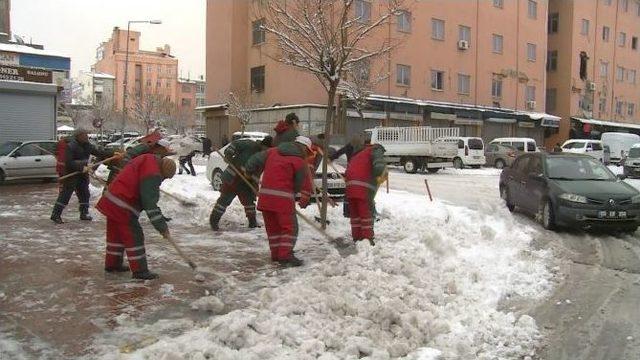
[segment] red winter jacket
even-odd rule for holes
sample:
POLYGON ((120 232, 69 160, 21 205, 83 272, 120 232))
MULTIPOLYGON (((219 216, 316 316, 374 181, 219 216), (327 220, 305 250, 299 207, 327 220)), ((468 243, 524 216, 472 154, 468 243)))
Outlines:
POLYGON ((347 198, 364 199, 368 199, 376 194, 378 186, 377 178, 383 174, 386 168, 383 156, 384 152, 384 148, 379 145, 367 145, 364 149, 352 156, 351 160, 348 164, 345 176, 347 181, 346 192, 347 198))
POLYGON ((157 158, 154 154, 143 154, 130 161, 120 172, 105 192, 97 204, 96 207, 100 212, 113 221, 121 223, 128 223, 132 214, 138 217, 141 211, 145 210, 153 226, 160 232, 166 231, 167 227, 165 219, 157 205, 159 198, 159 187, 163 180, 157 158))
POLYGON ((285 143, 276 148, 273 148, 255 155, 248 161, 247 170, 251 173, 257 173, 260 169, 264 168, 257 209, 263 211, 269 211, 288 214, 295 214, 295 194, 300 193, 300 203, 303 208, 308 204, 311 195, 312 183, 308 166, 300 150, 293 143, 285 143))

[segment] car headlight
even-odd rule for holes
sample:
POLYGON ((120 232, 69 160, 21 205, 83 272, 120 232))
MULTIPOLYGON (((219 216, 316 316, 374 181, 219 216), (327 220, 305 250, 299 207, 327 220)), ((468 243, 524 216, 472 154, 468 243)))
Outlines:
POLYGON ((640 193, 639 195, 633 196, 631 199, 632 204, 640 204, 640 193))
POLYGON ((562 199, 570 202, 583 203, 587 203, 587 198, 584 196, 569 193, 565 193, 558 196, 562 199))

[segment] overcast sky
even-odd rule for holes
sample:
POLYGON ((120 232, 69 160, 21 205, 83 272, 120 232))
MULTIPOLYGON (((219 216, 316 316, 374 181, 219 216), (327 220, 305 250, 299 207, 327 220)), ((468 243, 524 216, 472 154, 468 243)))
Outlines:
POLYGON ((88 70, 95 61, 96 48, 102 42, 108 40, 115 25, 125 29, 129 20, 159 19, 163 21, 163 25, 134 24, 131 28, 142 32, 141 43, 142 49, 151 50, 166 43, 170 44, 173 54, 179 59, 179 70, 184 78, 190 73, 192 78, 205 74, 205 17, 206 0, 16 0, 11 1, 11 24, 13 33, 24 37, 26 41, 44 45, 46 49, 56 51, 71 57, 72 71, 71 76, 76 77, 79 70, 88 70))

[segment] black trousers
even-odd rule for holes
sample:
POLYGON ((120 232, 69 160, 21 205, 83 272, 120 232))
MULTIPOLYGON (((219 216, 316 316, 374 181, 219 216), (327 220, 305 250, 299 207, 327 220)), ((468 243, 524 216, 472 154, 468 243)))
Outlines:
POLYGON ((192 162, 192 156, 186 156, 184 157, 179 157, 179 162, 180 166, 179 170, 179 174, 182 174, 183 170, 188 174, 192 174, 190 175, 196 176, 195 170, 193 165, 192 162), (189 167, 188 169, 186 166, 187 164, 189 167))
POLYGON ((72 195, 75 191, 79 204, 79 209, 81 214, 88 214, 90 196, 89 185, 89 177, 85 174, 81 174, 65 180, 61 183, 58 197, 54 206, 52 216, 60 216, 65 208, 68 204, 72 195))

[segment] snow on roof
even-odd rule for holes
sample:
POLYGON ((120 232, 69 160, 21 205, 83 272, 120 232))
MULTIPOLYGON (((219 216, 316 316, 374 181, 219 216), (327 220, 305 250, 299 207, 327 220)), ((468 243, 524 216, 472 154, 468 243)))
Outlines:
POLYGON ((571 118, 579 121, 583 123, 588 123, 588 124, 605 126, 620 127, 625 128, 640 129, 640 124, 634 124, 608 121, 595 119, 586 119, 577 117, 573 117, 571 118))
POLYGON ((52 56, 57 57, 70 58, 68 56, 58 53, 46 50, 38 49, 29 46, 17 44, 0 43, 0 51, 12 52, 17 53, 30 54, 46 56, 52 56))
POLYGON ((97 73, 93 73, 93 77, 96 78, 102 78, 111 79, 115 79, 115 76, 114 76, 110 74, 105 73, 101 73, 95 72, 97 73))
POLYGON ((228 104, 226 103, 221 103, 219 104, 215 104, 197 107, 196 106, 195 110, 202 110, 200 111, 209 110, 222 109, 226 109, 228 108, 228 104))
POLYGON ((76 130, 72 127, 66 125, 62 125, 62 126, 57 127, 57 131, 73 131, 76 130))

